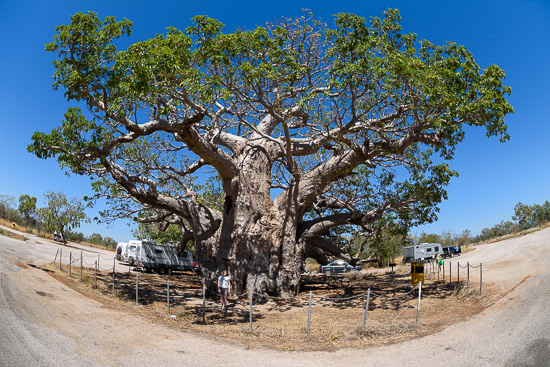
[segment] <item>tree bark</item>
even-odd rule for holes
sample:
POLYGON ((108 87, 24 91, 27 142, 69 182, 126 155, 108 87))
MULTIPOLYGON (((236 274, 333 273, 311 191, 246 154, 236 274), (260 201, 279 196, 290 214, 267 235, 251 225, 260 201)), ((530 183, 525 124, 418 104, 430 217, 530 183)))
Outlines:
MULTIPOLYGON (((261 294, 294 295, 299 292, 300 276, 303 264, 305 247, 297 242, 296 238, 298 221, 296 200, 297 196, 290 191, 286 196, 286 200, 275 206, 271 197, 271 170, 273 157, 270 156, 268 148, 260 145, 248 145, 238 157, 239 175, 235 178, 223 181, 226 194, 221 223, 218 231, 209 233, 210 237, 201 239, 197 237, 197 253, 205 277, 214 283, 219 271, 225 268, 231 274, 234 294, 239 295, 248 290, 261 294)), ((194 227, 204 227, 205 217, 203 223, 195 223, 194 227)))

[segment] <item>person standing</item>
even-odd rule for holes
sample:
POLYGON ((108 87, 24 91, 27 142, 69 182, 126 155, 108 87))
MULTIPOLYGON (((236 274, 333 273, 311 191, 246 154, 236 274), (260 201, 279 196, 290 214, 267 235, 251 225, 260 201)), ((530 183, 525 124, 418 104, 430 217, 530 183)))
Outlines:
POLYGON ((441 267, 443 264, 443 260, 439 254, 440 253, 436 253, 435 259, 436 263, 438 266, 438 272, 440 271, 441 267))
POLYGON ((227 298, 229 294, 231 286, 230 280, 230 276, 228 275, 226 270, 225 269, 221 271, 221 275, 218 279, 218 292, 220 295, 221 307, 222 309, 226 309, 227 305, 227 298))

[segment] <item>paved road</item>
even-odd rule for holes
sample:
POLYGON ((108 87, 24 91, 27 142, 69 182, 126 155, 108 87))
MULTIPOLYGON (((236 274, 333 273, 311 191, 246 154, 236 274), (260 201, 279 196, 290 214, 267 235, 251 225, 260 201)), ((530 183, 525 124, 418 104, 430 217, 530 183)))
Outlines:
POLYGON ((27 261, 35 261, 40 264, 51 262, 55 259, 58 264, 61 256, 62 265, 67 265, 72 261, 72 265, 77 269, 80 265, 80 259, 82 258, 83 266, 93 268, 96 261, 101 269, 106 271, 111 270, 114 262, 116 272, 125 272, 132 271, 128 265, 114 260, 115 252, 94 247, 87 246, 71 242, 66 245, 60 243, 49 239, 45 239, 0 225, 0 229, 18 234, 27 238, 26 245, 27 251, 20 249, 24 253, 23 258, 27 261))
POLYGON ((479 246, 473 251, 451 261, 476 263, 483 262, 484 281, 498 285, 505 296, 488 309, 467 321, 452 326, 439 333, 394 345, 358 350, 342 350, 335 352, 281 352, 261 350, 245 350, 164 327, 124 312, 112 311, 55 281, 43 271, 23 264, 30 262, 37 264, 53 260, 59 245, 35 238, 24 242, 0 236, 0 366, 56 366, 69 363, 80 366, 165 366, 191 364, 195 366, 212 366, 223 362, 223 366, 247 366, 255 363, 264 366, 298 366, 341 365, 368 366, 427 365, 464 366, 550 366, 550 270, 546 260, 550 249, 550 228, 530 235, 498 243, 479 246))
POLYGON ((39 276, 39 271, 33 273, 21 267, 28 260, 41 260, 55 253, 53 246, 43 246, 19 241, 0 236, 0 366, 56 366, 69 364, 84 366, 94 366, 93 362, 85 359, 75 353, 74 341, 55 330, 36 322, 49 313, 47 308, 37 307, 40 303, 34 303, 37 297, 48 297, 48 290, 52 287, 60 287, 57 283, 39 276), (38 287, 28 288, 28 281, 35 283, 38 287), (21 277, 25 277, 25 282, 21 283, 21 277))

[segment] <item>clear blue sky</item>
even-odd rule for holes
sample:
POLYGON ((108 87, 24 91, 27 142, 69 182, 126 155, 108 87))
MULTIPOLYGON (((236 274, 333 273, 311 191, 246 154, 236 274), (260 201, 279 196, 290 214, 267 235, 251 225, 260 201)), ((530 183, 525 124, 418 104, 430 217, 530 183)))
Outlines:
MULTIPOLYGON (((225 1, 138 1, 81 1, 28 1, 0 0, 0 29, 2 36, 0 68, 0 193, 18 198, 22 193, 37 197, 43 207, 43 195, 47 190, 62 191, 69 197, 82 197, 91 193, 87 177, 67 176, 59 169, 55 160, 42 161, 27 152, 26 148, 34 131, 49 131, 59 125, 68 106, 62 91, 52 92, 53 56, 43 50, 54 34, 56 25, 68 23, 71 15, 79 11, 95 11, 102 17, 114 15, 119 19, 126 17, 134 22, 134 33, 129 43, 149 38, 171 26, 182 29, 190 25, 190 18, 196 15, 208 15, 223 22, 228 32, 240 27, 251 28, 279 18, 300 16, 303 8, 311 9, 315 15, 330 24, 334 13, 349 12, 365 17, 381 16, 384 9, 391 7, 400 9, 404 31, 411 31, 437 44, 452 41, 466 46, 483 68, 494 63, 502 67, 508 75, 506 82, 513 90, 510 101, 517 113, 506 119, 512 140, 502 145, 495 139, 487 139, 480 129, 470 130, 450 165, 461 173, 448 188, 449 200, 442 203, 438 222, 412 231, 436 233, 446 230, 458 233, 468 228, 474 234, 503 220, 510 220, 516 203, 538 204, 550 199, 550 172, 549 168, 550 120, 547 110, 550 103, 550 2, 513 0, 415 1, 349 1, 225 1)), ((80 229, 86 236, 94 232, 123 241, 131 238, 129 226, 121 222, 110 228, 93 224, 83 225, 80 229)), ((89 211, 91 218, 96 213, 89 211)))

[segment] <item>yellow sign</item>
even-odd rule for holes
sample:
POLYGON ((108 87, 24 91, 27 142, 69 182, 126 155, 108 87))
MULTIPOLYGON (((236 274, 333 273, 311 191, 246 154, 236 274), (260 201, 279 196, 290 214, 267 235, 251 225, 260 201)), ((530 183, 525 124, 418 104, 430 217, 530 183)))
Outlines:
POLYGON ((424 264, 422 263, 411 263, 411 281, 413 285, 414 286, 415 286, 420 282, 424 282, 424 264))

